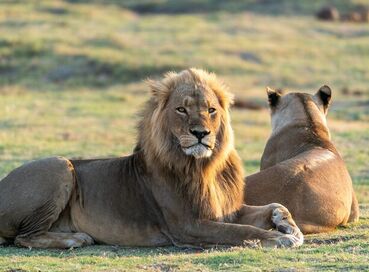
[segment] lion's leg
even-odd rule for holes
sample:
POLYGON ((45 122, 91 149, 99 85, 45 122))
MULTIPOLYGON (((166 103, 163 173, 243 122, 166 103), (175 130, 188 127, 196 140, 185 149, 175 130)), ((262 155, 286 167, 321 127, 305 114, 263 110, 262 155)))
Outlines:
MULTIPOLYGON (((68 234, 58 235, 49 233, 52 224, 57 221, 60 215, 67 205, 75 188, 75 183, 74 170, 72 165, 68 160, 59 157, 57 158, 50 158, 32 162, 24 165, 14 170, 0 182, 0 236, 10 240, 16 239, 17 245, 32 246, 44 246, 48 244, 47 239, 54 247, 68 247, 66 241, 62 242, 61 236, 74 239, 73 246, 80 244, 72 234, 68 234), (40 241, 41 236, 44 240, 40 241), (61 242, 57 243, 56 240, 61 242)), ((66 229, 65 232, 72 232, 72 229, 66 229)))
POLYGON ((211 221, 205 221, 197 222, 186 227, 181 240, 185 242, 200 245, 218 244, 233 245, 242 245, 248 242, 254 241, 256 240, 260 242, 262 246, 273 247, 294 247, 302 244, 304 241, 290 234, 284 234, 277 231, 269 231, 259 228, 253 226, 219 222, 211 221))
POLYGON ((93 239, 88 235, 84 233, 63 233, 45 232, 47 233, 33 235, 24 237, 18 235, 15 240, 15 245, 20 246, 34 248, 57 248, 59 249, 72 248, 90 245, 94 243, 93 239))
POLYGON ((303 239, 303 235, 295 222, 287 208, 280 204, 276 203, 272 203, 267 205, 261 206, 255 206, 243 205, 235 222, 236 223, 255 226, 264 229, 268 229, 275 228, 279 231, 283 233, 294 235, 300 239, 303 239))

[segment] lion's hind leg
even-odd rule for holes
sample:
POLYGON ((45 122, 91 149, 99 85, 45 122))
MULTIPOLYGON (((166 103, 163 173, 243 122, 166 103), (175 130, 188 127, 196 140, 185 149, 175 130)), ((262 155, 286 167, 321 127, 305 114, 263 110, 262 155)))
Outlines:
POLYGON ((65 233, 48 232, 39 234, 23 237, 21 235, 16 237, 15 241, 15 245, 20 246, 34 248, 56 248, 61 249, 72 248, 90 245, 94 243, 94 240, 88 235, 84 233, 65 233))
MULTIPOLYGON (((15 239, 14 244, 20 246, 34 248, 57 248, 62 249, 79 247, 93 244, 94 242, 90 236, 84 233, 74 233, 52 232, 48 231, 50 227, 56 220, 59 216, 59 212, 61 208, 56 206, 54 201, 49 201, 43 205, 28 216, 24 218, 19 226, 19 232, 15 239)), ((52 226, 50 230, 53 230, 52 226)))
POLYGON ((91 243, 91 238, 84 234, 73 234, 72 225, 62 231, 71 233, 60 233, 50 232, 54 223, 59 219, 61 214, 67 207, 73 193, 76 189, 76 183, 73 165, 66 158, 56 157, 30 162, 14 170, 0 182, 0 236, 10 240, 15 240, 16 245, 30 247, 51 247, 64 248, 75 247, 91 243))

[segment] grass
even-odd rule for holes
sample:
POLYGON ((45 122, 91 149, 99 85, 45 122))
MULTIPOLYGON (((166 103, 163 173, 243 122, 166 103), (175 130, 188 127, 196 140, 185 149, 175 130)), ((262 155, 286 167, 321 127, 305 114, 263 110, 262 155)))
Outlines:
POLYGON ((308 236, 305 245, 297 249, 255 249, 234 247, 213 249, 204 251, 184 250, 168 247, 154 249, 148 248, 128 248, 108 246, 96 246, 73 250, 64 251, 58 250, 33 250, 8 247, 1 249, 0 267, 5 270, 12 270, 21 269, 29 271, 100 271, 104 270, 111 271, 124 271, 128 270, 141 271, 210 271, 214 270, 243 271, 255 271, 276 270, 280 271, 291 270, 367 270, 369 257, 369 231, 369 206, 362 206, 363 215, 360 223, 347 229, 341 229, 332 234, 314 235, 308 236))
MULTIPOLYGON (((368 270, 369 232, 369 154, 367 145, 369 141, 369 71, 369 33, 367 24, 327 23, 316 21, 313 15, 316 10, 327 3, 333 3, 341 10, 349 10, 366 1, 278 1, 278 5, 272 1, 232 1, 196 0, 178 2, 169 0, 143 1, 0 1, 0 177, 26 161, 54 155, 63 155, 69 157, 98 157, 119 156, 131 152, 136 138, 137 113, 150 93, 141 80, 149 76, 156 77, 168 70, 178 70, 192 66, 205 68, 216 72, 227 83, 238 98, 254 100, 266 106, 264 89, 266 85, 291 90, 314 92, 323 84, 329 84, 333 90, 333 103, 328 120, 333 140, 347 163, 363 212, 359 223, 330 234, 308 236, 305 246, 295 250, 280 250, 237 248, 223 248, 202 252, 181 250, 173 248, 146 249, 99 246, 67 251, 18 249, 14 247, 0 247, 0 270, 9 271, 57 271, 142 270, 146 271, 271 270, 368 270)), ((244 162, 246 172, 250 174, 258 170, 260 157, 270 130, 268 110, 252 111, 234 108, 232 114, 237 148, 244 162)))

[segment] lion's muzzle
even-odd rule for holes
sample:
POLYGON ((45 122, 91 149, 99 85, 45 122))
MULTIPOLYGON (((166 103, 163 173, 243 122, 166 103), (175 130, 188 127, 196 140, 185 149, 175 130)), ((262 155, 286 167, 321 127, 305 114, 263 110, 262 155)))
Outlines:
POLYGON ((201 141, 205 136, 210 134, 210 131, 206 130, 194 130, 190 129, 190 133, 196 137, 199 141, 200 143, 201 141))
POLYGON ((194 156, 196 159, 209 157, 211 156, 213 151, 212 151, 215 145, 215 138, 211 134, 209 131, 191 131, 191 134, 183 135, 179 137, 179 139, 180 145, 184 153, 189 156, 194 156))
POLYGON ((201 143, 198 143, 189 147, 182 147, 182 149, 185 153, 187 155, 191 155, 195 157, 196 159, 210 157, 212 154, 212 149, 208 146, 201 143))

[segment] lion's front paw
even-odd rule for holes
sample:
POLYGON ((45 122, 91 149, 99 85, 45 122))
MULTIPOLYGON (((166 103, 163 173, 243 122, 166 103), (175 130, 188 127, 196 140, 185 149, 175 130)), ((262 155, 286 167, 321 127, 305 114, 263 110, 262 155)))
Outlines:
POLYGON ((271 219, 277 230, 283 233, 291 235, 295 237, 300 240, 302 245, 303 241, 303 235, 302 233, 294 221, 288 209, 283 206, 279 204, 278 203, 278 207, 275 208, 272 213, 272 217, 271 219))
POLYGON ((297 247, 302 245, 303 244, 303 240, 293 235, 287 234, 281 234, 280 236, 261 240, 261 245, 264 247, 274 247, 278 248, 297 247))
POLYGON ((70 240, 71 244, 71 247, 77 247, 86 246, 94 244, 94 241, 92 237, 85 233, 73 233, 73 239, 70 240))

